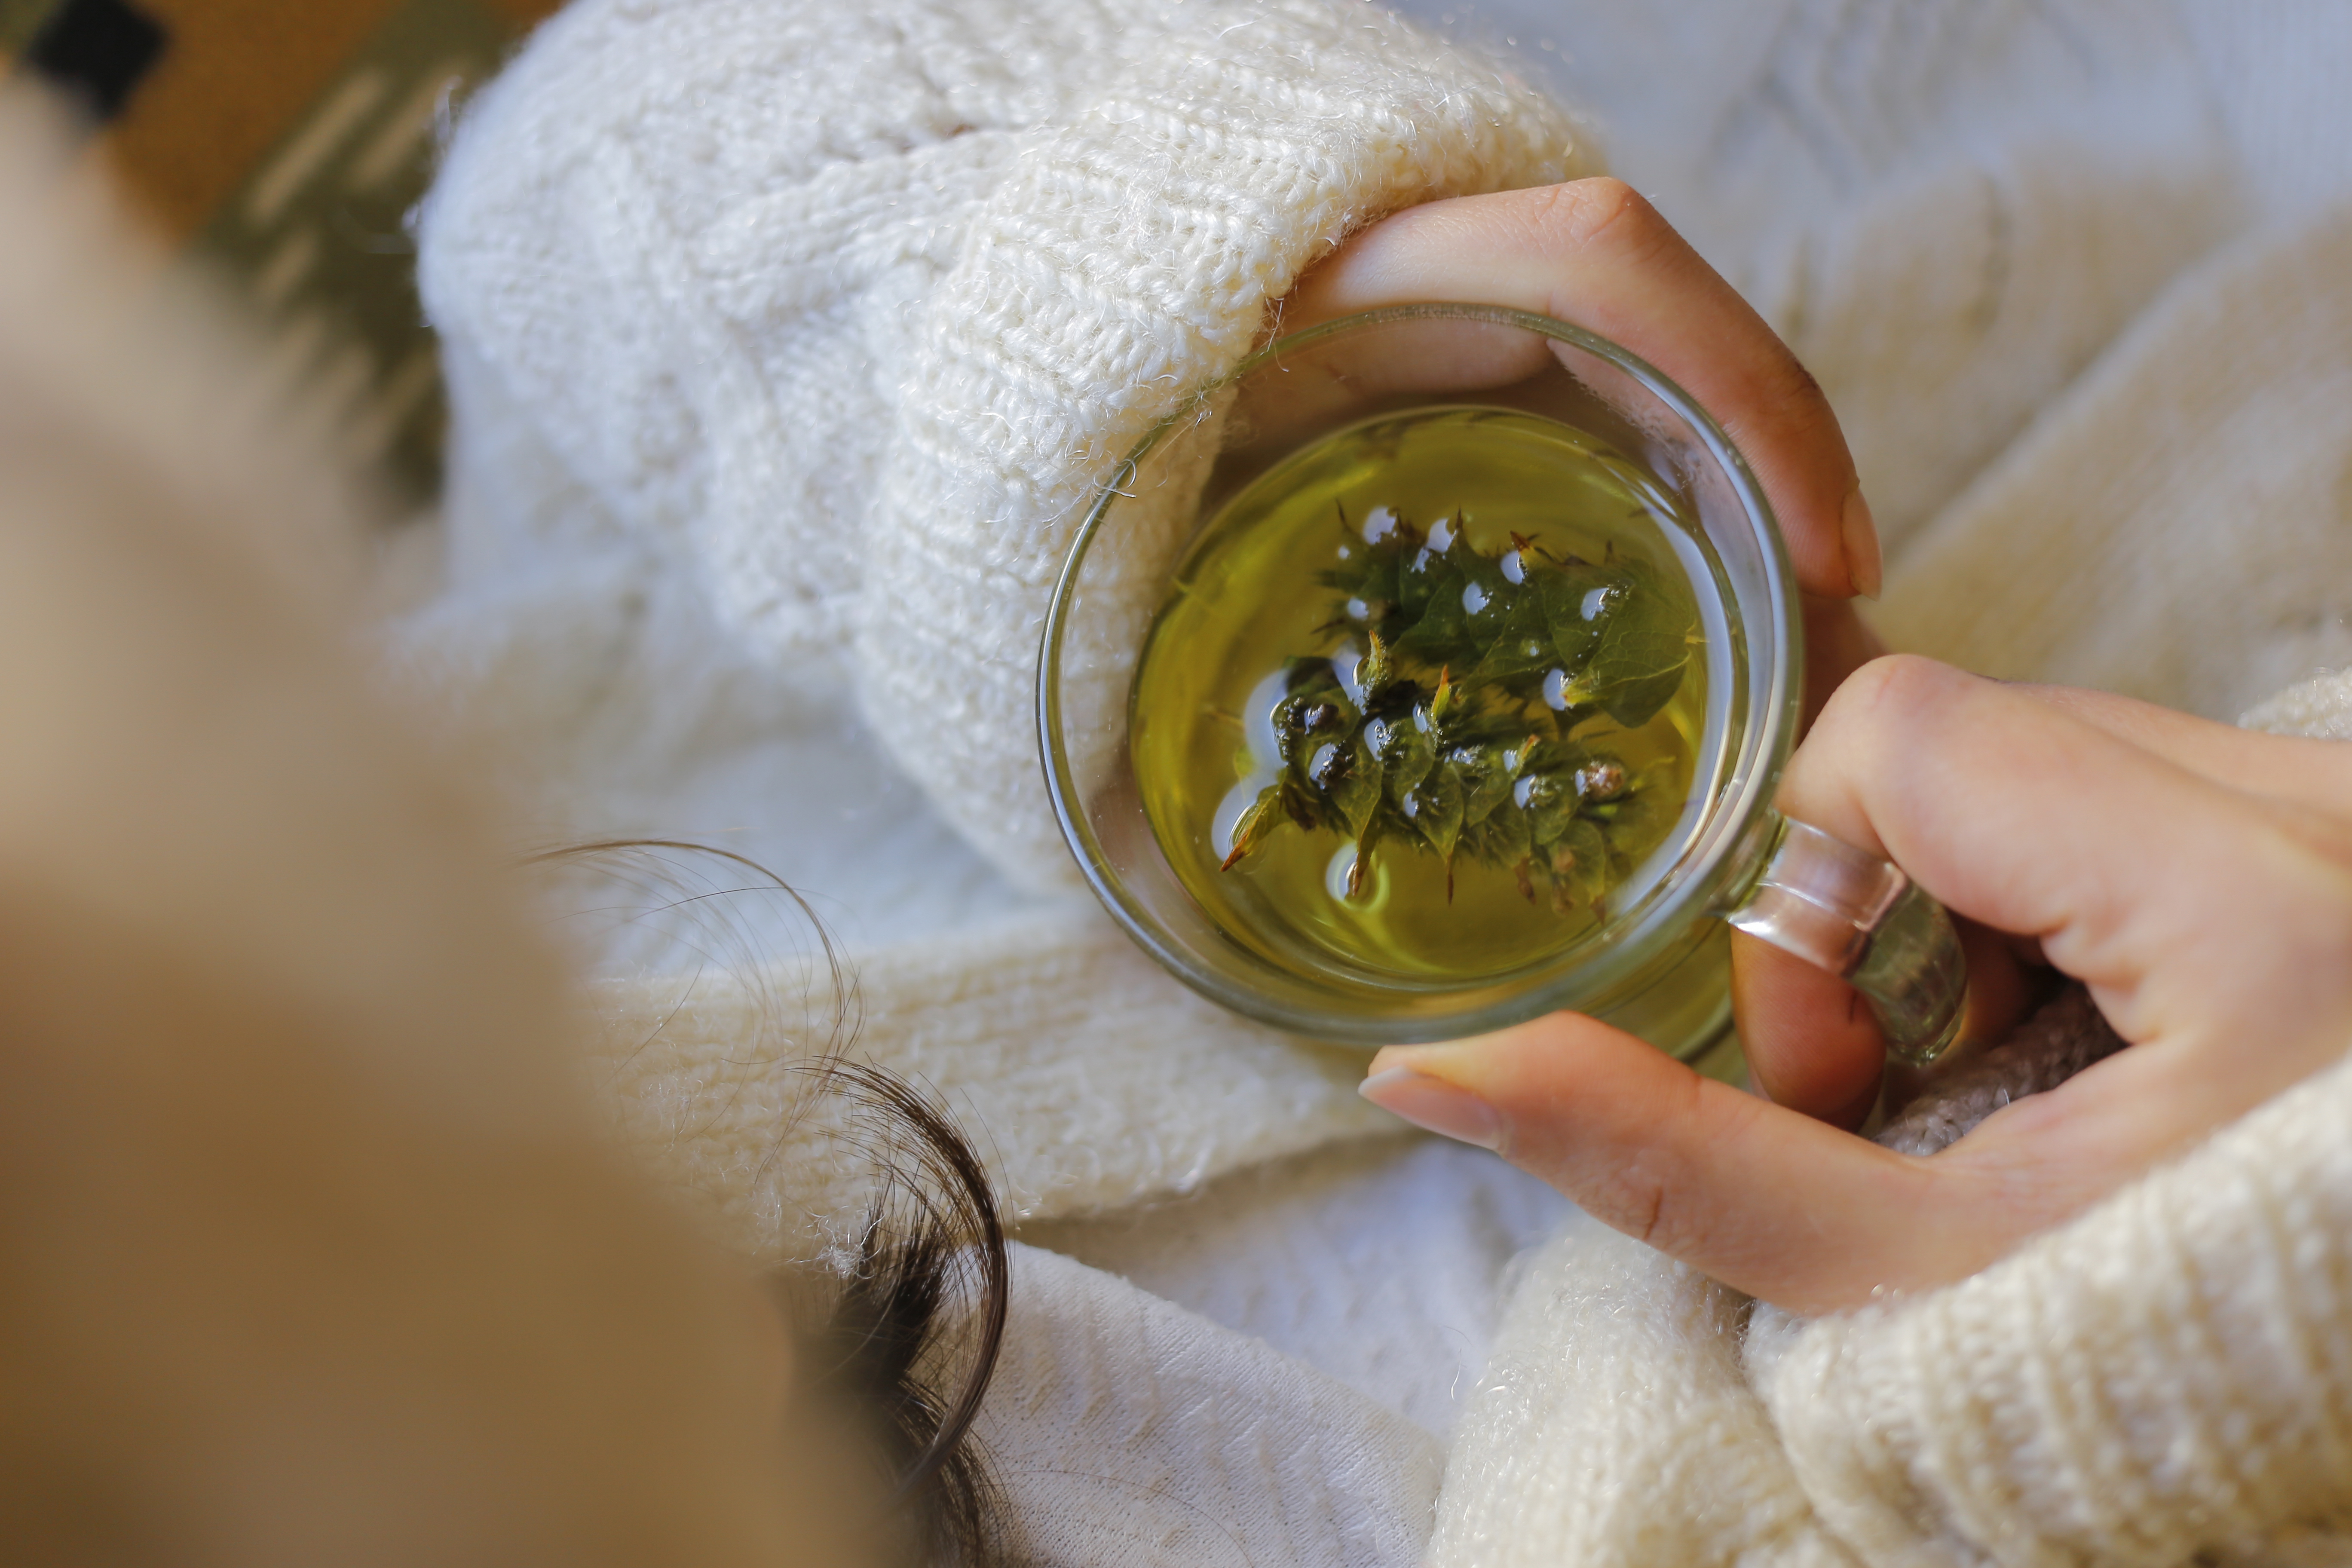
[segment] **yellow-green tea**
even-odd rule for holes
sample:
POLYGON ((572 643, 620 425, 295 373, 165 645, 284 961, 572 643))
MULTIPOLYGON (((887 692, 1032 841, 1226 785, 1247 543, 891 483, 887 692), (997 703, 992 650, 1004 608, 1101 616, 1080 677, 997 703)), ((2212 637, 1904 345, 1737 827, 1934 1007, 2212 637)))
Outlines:
POLYGON ((1684 817, 1707 701, 1697 599, 1713 583, 1685 568, 1691 534, 1666 491, 1641 467, 1585 432, 1513 410, 1453 408, 1373 418, 1291 455, 1227 503, 1196 540, 1147 639, 1131 696, 1134 766, 1154 834, 1188 888, 1229 934, 1288 967, 1353 970, 1388 982, 1447 984, 1514 970, 1559 950, 1590 929, 1684 817))

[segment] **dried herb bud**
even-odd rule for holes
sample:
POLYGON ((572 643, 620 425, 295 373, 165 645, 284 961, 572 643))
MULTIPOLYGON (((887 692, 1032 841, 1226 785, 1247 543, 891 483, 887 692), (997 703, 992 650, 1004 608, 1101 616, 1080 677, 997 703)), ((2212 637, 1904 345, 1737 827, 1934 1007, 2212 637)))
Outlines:
POLYGON ((1629 783, 1628 772, 1622 763, 1611 759, 1601 759, 1579 768, 1572 777, 1579 797, 1589 802, 1599 803, 1615 800, 1625 793, 1629 783))
POLYGON ((1442 668, 1428 710, 1429 715, 1433 722, 1442 724, 1447 721, 1458 704, 1460 690, 1452 681, 1450 667, 1442 668))
POLYGON ((1369 634, 1370 649, 1357 668, 1357 679, 1368 698, 1381 692, 1396 677, 1395 662, 1390 648, 1378 631, 1369 634))

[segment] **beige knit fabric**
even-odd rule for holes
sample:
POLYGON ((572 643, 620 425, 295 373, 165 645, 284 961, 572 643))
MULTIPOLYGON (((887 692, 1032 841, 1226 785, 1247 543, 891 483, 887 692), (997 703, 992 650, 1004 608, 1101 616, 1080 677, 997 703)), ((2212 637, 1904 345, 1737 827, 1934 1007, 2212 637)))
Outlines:
POLYGON ((2239 720, 2243 726, 2274 732, 2337 740, 2352 740, 2352 669, 2312 678, 2255 705, 2239 720))
POLYGON ((2210 1548, 2252 1551, 2279 1531, 2352 1522, 2352 1066, 2339 1066, 2256 1111, 2197 1152, 1983 1274, 1914 1303, 1811 1325, 1758 1368, 1758 1386, 1805 1494, 1827 1529, 1867 1563, 2108 1563, 2160 1568, 2210 1548))
POLYGON ((2352 663, 2352 533, 2342 526, 2352 425, 2352 212, 2338 211, 2289 237, 2264 236, 2193 269, 1896 561, 1877 619, 1897 642, 1990 675, 2100 687, 2229 719, 2287 683, 2352 663))
POLYGON ((1748 1389, 1738 1361, 1748 1302, 1591 1221, 1580 1221, 1524 1260, 1485 1373, 1470 1397, 1449 1462, 1428 1563, 1443 1565, 1804 1563, 1847 1562, 1814 1520, 1764 1409, 1748 1389))
POLYGON ((2352 1527, 2352 1067, 2339 1067, 2263 1108, 2196 1152, 1971 1280, 1924 1298, 1748 1340, 1746 1300, 1597 1227, 1562 1237, 1531 1260, 1450 1464, 1430 1562, 1496 1567, 1541 1563, 2179 1564, 2205 1550, 2263 1561, 2281 1538, 2313 1551, 2312 1531, 2352 1527))
POLYGON ((975 1431, 1003 1491, 1007 1556, 1015 1563, 1096 1568, 1412 1568, 1424 1537, 1444 1461, 1439 1446, 1416 1426, 1255 1340, 1222 1328, 1073 1260, 1014 1244, 1010 1311, 999 1376, 1007 1395, 991 1399, 975 1431))
MULTIPOLYGON (((857 967, 848 1054, 928 1086, 976 1131, 1010 1222, 1055 1218, 1188 1192, 1242 1165, 1393 1128, 1393 1121, 1356 1096, 1360 1054, 1307 1047, 1233 1019, 1161 976, 1134 944, 1097 920, 1046 916, 868 960, 857 967)), ((828 1017, 813 1029, 795 1005, 809 981, 796 972, 749 971, 604 983, 594 990, 594 1066, 629 1139, 731 1247, 765 1261, 818 1254, 856 1224, 870 1199, 876 1164, 840 1121, 837 1099, 809 1111, 807 1062, 826 1047, 828 1017)))

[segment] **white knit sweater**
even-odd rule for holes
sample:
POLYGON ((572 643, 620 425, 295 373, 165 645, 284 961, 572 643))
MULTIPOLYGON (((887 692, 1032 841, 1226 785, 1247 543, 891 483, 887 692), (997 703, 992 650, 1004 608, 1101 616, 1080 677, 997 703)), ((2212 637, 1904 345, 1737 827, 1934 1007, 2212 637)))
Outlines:
MULTIPOLYGON (((865 952, 866 1054, 931 1079, 984 1131, 1017 1218, 1085 1256, 1123 1257, 1080 1216, 1181 1193, 1383 1126, 1351 1093, 1354 1064, 1223 1017, 1157 974, 1084 906, 1026 900, 965 847, 1034 887, 1052 876, 1024 701, 1039 599, 1074 505, 1178 386, 1233 361, 1297 268, 1358 222, 1425 195, 1552 179, 1570 169, 1570 121, 1483 64, 1360 4, 1047 0, 824 8, 727 0, 584 0, 544 32, 467 117, 422 227, 427 302, 448 343, 457 417, 450 592, 405 627, 404 649, 477 724, 506 731, 518 778, 567 831, 735 828, 796 879, 848 893, 865 952)), ((1019 1261, 1013 1349, 985 1429, 1040 1561, 1411 1563, 1435 1513, 1431 1561, 2012 1563, 2325 1553, 2352 1476, 2352 1173, 2341 1151, 2352 1069, 2335 1069, 1974 1281, 1849 1319, 1789 1325, 1613 1237, 1575 1225, 1527 1261, 1456 1419, 1441 1496, 1430 1435, 1231 1329, 1245 1327, 1341 1375, 1345 1301, 1286 1339, 1266 1291, 1153 1275, 1184 1300, 1234 1302, 1220 1328, 1045 1253, 1019 1261)), ((2227 228, 2226 150, 2202 108, 2105 121, 2081 108, 2162 51, 2088 1, 2032 15, 1890 1, 1858 14, 1789 0, 1763 71, 1708 145, 1719 189, 1782 113, 1825 174, 1780 186, 1804 213, 1725 258, 1822 373, 1873 480, 1900 494, 1885 626, 1903 644, 2005 672, 2084 679, 2223 714, 2351 649, 2352 500, 2341 481, 2352 338, 2352 224, 2320 222, 2195 258, 2227 228), (1911 98, 1843 75, 1849 47, 1878 50, 1911 98), (2023 58, 2058 108, 2039 122, 2007 97, 2023 58)), ((761 978, 650 978, 598 994, 623 1128, 740 1247, 769 1258, 809 1251, 859 1195, 821 1123, 793 1123, 793 1040, 756 1050, 761 978)), ((1987 1095, 2028 1091, 2057 1058, 2024 1041, 2001 1070, 1912 1124, 1952 1131, 1987 1095)), ((2275 727, 2344 734, 2352 701, 2323 683, 2265 710, 2275 727)), ((1502 1190, 1464 1157, 1433 1175, 1469 1205, 1502 1190)), ((1199 1278, 1244 1279, 1212 1249, 1183 1254, 1199 1278)))
POLYGON ((592 498, 599 521, 655 548, 681 548, 721 623, 755 657, 814 686, 841 679, 851 645, 866 721, 961 833, 1028 885, 1075 880, 1034 777, 1034 654, 1045 598, 1076 522, 1114 463, 1194 385, 1239 362, 1302 268, 1370 218, 1431 197, 1550 183, 1584 172, 1570 123, 1541 97, 1371 7, 1339 0, 1124 0, 787 7, 738 4, 580 6, 553 25, 478 111, 426 211, 423 288, 437 325, 458 344, 459 485, 503 483, 469 458, 482 397, 510 399, 592 498), (751 84, 790 80, 772 99, 751 84))

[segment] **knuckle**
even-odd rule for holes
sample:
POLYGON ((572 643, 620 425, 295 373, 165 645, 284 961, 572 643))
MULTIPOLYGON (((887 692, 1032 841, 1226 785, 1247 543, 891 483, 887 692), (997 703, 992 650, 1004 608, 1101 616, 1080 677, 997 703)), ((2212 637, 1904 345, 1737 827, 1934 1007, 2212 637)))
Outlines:
POLYGON ((1544 187, 1529 195, 1528 221, 1546 240, 1584 250, 1607 246, 1640 252, 1658 243, 1668 231, 1654 207, 1630 185, 1614 177, 1600 176, 1544 187))
POLYGON ((1710 1259, 1719 1217, 1717 1209, 1694 1190, 1689 1173, 1671 1163, 1655 1164, 1643 1160, 1630 1164, 1613 1184, 1605 1207, 1596 1211, 1613 1228, 1671 1258, 1702 1266, 1710 1259))
POLYGON ((1918 654, 1895 653, 1879 656, 1860 667, 1842 684, 1824 709, 1820 722, 1842 730, 1866 725, 1875 727, 1895 719, 1906 719, 1939 709, 1953 696, 1961 674, 1950 667, 1918 654))
MULTIPOLYGON (((1705 1255, 1720 1212, 1685 1148, 1672 1139, 1618 1147, 1588 1192, 1575 1195, 1587 1210, 1610 1226, 1670 1256, 1690 1260, 1705 1255)), ((1696 1129, 1705 1085, 1694 1072, 1684 1076, 1646 1117, 1654 1126, 1696 1129)))
POLYGON ((1612 1173, 1592 1190, 1575 1195, 1581 1207, 1608 1226, 1648 1246, 1659 1247, 1669 1212, 1669 1183, 1659 1173, 1633 1162, 1612 1173))
POLYGON ((1793 762, 1790 779, 1798 796, 1819 795, 1827 779, 1881 779, 1903 771, 1904 760, 1918 748, 1922 727, 1955 722, 1954 706, 1969 676, 1932 659, 1914 654, 1888 654, 1874 658, 1854 670, 1827 700, 1793 762))
POLYGON ((1844 440, 1842 426, 1820 382, 1788 346, 1775 336, 1762 367, 1761 406, 1770 410, 1779 426, 1778 436, 1798 449, 1808 450, 1833 445, 1842 451, 1844 440))
POLYGON ((1635 1202, 1628 1213, 1633 1221, 1628 1233, 1644 1245, 1662 1250, 1671 1250, 1663 1237, 1672 1235, 1664 1222, 1668 1214, 1667 1187, 1663 1182, 1643 1183, 1633 1196, 1635 1202))
POLYGON ((1851 481, 1853 467, 1840 419, 1816 378, 1785 344, 1759 321, 1759 351, 1746 363, 1746 382, 1733 413, 1727 416, 1727 428, 1734 438, 1759 453, 1811 465, 1851 481))

